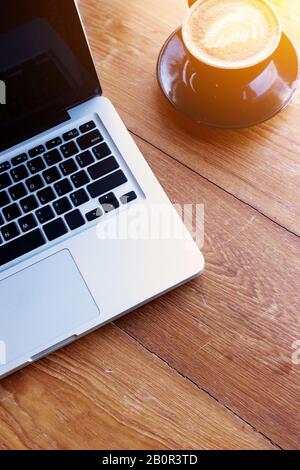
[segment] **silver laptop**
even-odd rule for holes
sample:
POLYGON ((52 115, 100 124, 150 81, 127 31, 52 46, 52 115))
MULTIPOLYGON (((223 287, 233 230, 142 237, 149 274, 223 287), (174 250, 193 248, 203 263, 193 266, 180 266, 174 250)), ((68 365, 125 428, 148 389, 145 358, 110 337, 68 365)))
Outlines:
POLYGON ((0 78, 1 82, 0 133, 0 372, 1 378, 65 345, 198 275, 204 268, 203 256, 133 141, 112 104, 103 96, 75 2, 71 0, 10 0, 0 15, 0 78))

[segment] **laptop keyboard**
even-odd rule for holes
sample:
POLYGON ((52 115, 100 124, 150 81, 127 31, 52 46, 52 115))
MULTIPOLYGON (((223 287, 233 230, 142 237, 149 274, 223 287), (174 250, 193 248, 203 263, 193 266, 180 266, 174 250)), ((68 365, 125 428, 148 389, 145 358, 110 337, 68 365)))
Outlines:
POLYGON ((105 141, 94 121, 90 121, 45 143, 0 164, 0 267, 67 234, 93 222, 108 213, 135 200, 137 196, 134 191, 128 192, 118 199, 113 191, 129 181, 121 169, 109 146, 105 141), (95 199, 95 207, 87 212, 84 204, 95 199))

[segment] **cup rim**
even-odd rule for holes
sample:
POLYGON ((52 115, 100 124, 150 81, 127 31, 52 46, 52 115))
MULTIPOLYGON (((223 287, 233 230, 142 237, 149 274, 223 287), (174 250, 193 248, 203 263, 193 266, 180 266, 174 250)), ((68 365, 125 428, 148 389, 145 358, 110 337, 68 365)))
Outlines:
POLYGON ((273 49, 257 60, 253 60, 252 62, 248 62, 247 65, 243 66, 240 65, 236 66, 234 64, 230 65, 223 65, 210 60, 203 57, 190 47, 186 32, 188 21, 194 10, 203 2, 208 0, 197 0, 188 10, 185 15, 183 22, 182 29, 182 35, 184 44, 187 49, 194 58, 199 61, 209 66, 220 69, 227 70, 241 70, 252 67, 256 66, 263 62, 273 55, 273 54, 277 49, 280 43, 283 31, 282 22, 278 12, 272 4, 267 0, 259 0, 271 9, 278 22, 279 30, 278 38, 274 45, 273 49))

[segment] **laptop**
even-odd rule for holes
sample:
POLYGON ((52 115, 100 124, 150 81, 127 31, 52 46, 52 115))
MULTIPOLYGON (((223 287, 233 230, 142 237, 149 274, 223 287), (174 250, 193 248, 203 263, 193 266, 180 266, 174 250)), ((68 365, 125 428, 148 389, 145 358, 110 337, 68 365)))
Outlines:
POLYGON ((103 95, 76 4, 73 0, 10 0, 0 15, 0 76, 1 88, 0 125, 0 378, 37 360, 178 286, 200 274, 204 268, 203 256, 141 154, 110 101, 103 95))

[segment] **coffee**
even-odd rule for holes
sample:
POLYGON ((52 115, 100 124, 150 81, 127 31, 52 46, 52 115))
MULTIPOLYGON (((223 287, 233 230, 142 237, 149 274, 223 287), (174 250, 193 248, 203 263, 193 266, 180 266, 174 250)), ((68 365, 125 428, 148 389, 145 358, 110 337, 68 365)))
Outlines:
POLYGON ((281 35, 281 26, 279 18, 271 6, 265 0, 199 0, 189 11, 185 19, 183 27, 183 35, 185 43, 190 52, 199 60, 216 67, 234 69, 249 67, 262 61, 271 55, 278 45, 281 35))

